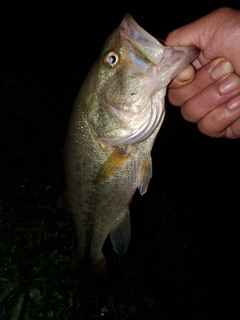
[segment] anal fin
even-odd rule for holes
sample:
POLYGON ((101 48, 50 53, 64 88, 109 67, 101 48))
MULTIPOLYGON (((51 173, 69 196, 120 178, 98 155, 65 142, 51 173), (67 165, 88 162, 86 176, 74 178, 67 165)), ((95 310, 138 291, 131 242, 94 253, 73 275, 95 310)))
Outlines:
POLYGON ((124 218, 121 222, 110 234, 110 238, 113 248, 116 253, 124 253, 126 252, 130 241, 131 231, 130 218, 130 214, 128 210, 124 218))

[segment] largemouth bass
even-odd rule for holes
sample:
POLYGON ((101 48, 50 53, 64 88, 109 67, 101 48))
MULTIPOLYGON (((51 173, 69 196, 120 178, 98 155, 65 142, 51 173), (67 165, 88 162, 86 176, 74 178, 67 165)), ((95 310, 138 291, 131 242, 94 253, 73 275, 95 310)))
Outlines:
POLYGON ((66 210, 70 213, 73 219, 76 231, 77 249, 75 265, 87 264, 95 273, 106 274, 106 262, 102 249, 105 241, 109 234, 113 248, 118 253, 125 253, 129 244, 131 231, 130 224, 129 206, 137 187, 142 195, 146 192, 152 175, 152 169, 151 150, 164 118, 165 112, 164 100, 167 86, 171 80, 191 62, 198 54, 198 49, 192 46, 188 47, 166 47, 137 24, 130 14, 126 14, 121 23, 106 40, 98 58, 85 79, 76 98, 70 119, 64 150, 65 175, 66 185, 63 195, 66 210))

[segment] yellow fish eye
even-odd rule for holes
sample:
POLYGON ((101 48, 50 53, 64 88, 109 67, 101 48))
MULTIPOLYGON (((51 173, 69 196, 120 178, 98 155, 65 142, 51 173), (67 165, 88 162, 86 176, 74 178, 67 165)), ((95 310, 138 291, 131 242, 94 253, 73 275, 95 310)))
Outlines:
POLYGON ((113 51, 108 51, 104 54, 103 59, 103 63, 108 67, 112 67, 117 64, 118 60, 119 60, 119 56, 118 56, 117 52, 113 51))

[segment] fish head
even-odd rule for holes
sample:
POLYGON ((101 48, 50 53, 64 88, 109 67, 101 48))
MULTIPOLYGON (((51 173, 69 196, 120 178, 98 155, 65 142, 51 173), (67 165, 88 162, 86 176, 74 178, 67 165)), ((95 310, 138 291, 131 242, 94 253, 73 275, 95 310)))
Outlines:
POLYGON ((93 133, 94 138, 99 140, 104 144, 108 146, 119 146, 128 145, 140 142, 148 138, 156 128, 159 128, 164 118, 165 110, 165 105, 164 101, 166 93, 166 89, 171 80, 196 58, 199 52, 197 48, 193 46, 179 47, 168 47, 163 44, 137 24, 130 14, 126 14, 121 23, 106 40, 98 59, 94 65, 90 74, 92 78, 90 90, 94 91, 89 101, 87 113, 88 121, 93 133))

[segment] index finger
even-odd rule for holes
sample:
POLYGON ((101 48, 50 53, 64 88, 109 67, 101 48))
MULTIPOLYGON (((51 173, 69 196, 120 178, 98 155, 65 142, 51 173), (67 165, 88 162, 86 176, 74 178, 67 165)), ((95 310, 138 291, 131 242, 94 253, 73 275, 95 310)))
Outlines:
MULTIPOLYGON (((234 65, 235 71, 240 76, 239 52, 240 48, 240 42, 238 41, 240 33, 240 11, 232 8, 225 7, 217 9, 206 15, 169 33, 164 43, 169 46, 176 45, 195 45, 201 50, 200 54, 196 60, 201 65, 205 65, 210 61, 220 56, 224 57, 230 61, 234 65)), ((194 67, 198 68, 194 63, 194 67)))

